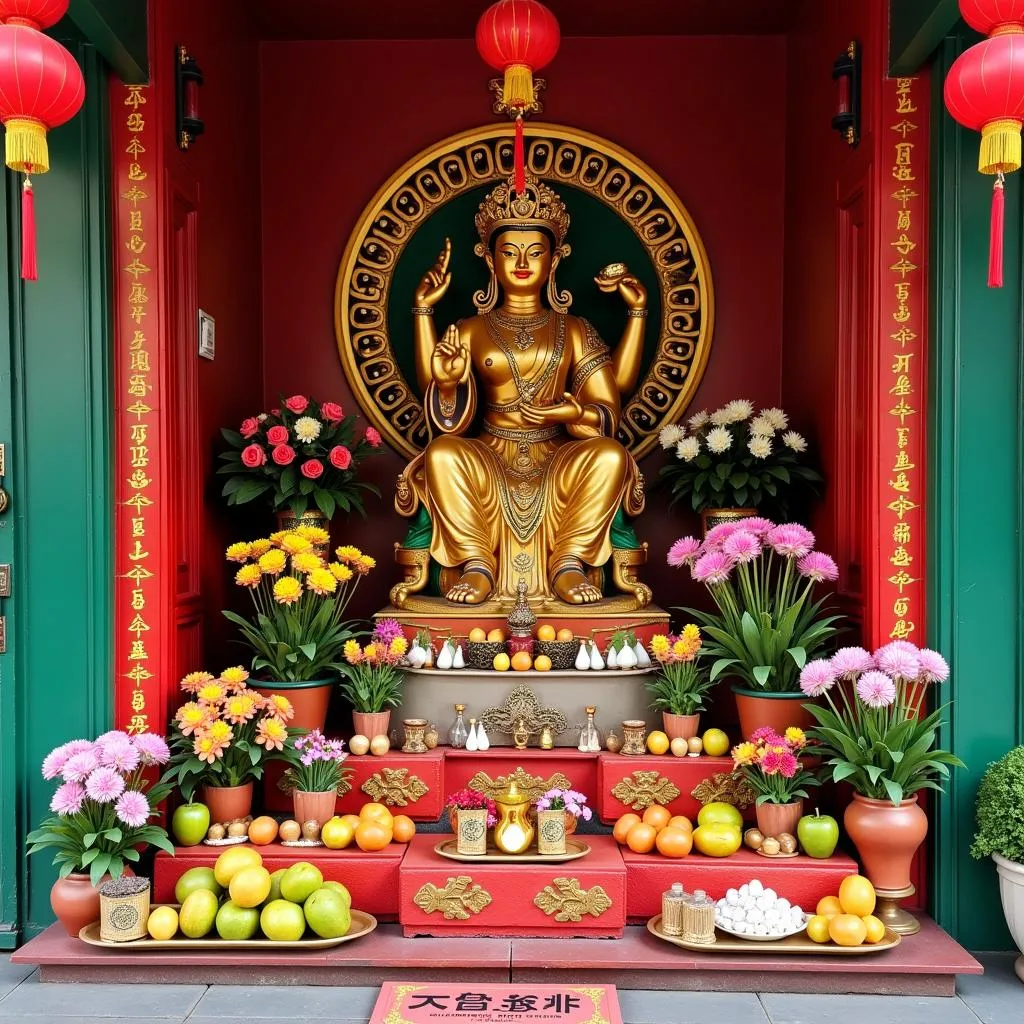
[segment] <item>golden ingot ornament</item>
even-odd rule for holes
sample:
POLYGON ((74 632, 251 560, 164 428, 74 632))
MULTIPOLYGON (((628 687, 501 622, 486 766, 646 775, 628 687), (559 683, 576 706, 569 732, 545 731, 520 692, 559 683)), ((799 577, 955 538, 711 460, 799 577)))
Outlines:
POLYGON ((494 831, 494 841, 499 850, 507 854, 514 855, 525 853, 530 847, 534 838, 534 827, 529 817, 531 801, 529 794, 521 791, 513 780, 507 790, 494 797, 500 817, 494 831))

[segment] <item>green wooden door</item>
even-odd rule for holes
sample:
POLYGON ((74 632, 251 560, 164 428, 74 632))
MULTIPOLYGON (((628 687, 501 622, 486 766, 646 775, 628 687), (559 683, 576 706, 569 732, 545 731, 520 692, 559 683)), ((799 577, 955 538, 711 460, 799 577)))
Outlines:
POLYGON ((109 172, 106 73, 94 50, 79 41, 63 39, 84 68, 87 92, 85 108, 72 122, 50 134, 51 173, 35 179, 40 280, 31 284, 20 281, 20 182, 7 171, 0 209, 0 307, 7 313, 0 321, 0 443, 5 444, 8 510, 0 516, 0 564, 11 565, 11 598, 0 598, 0 614, 6 615, 7 651, 0 656, 0 948, 10 948, 53 921, 47 898, 55 873, 45 853, 26 859, 23 836, 46 813, 54 787, 39 776, 40 759, 55 745, 78 736, 93 737, 111 722, 112 465, 109 420, 111 406, 109 296, 109 172))

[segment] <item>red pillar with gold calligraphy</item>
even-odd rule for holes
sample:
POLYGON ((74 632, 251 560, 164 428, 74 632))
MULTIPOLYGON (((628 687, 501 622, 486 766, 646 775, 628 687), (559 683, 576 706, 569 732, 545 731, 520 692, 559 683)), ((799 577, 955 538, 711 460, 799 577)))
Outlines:
POLYGON ((111 84, 112 135, 115 195, 114 244, 116 274, 113 291, 115 346, 115 463, 116 467, 115 568, 115 725, 132 732, 165 730, 171 681, 162 678, 161 666, 169 665, 170 558, 165 460, 161 458, 162 440, 166 435, 160 298, 161 236, 158 158, 160 131, 151 87, 111 84))

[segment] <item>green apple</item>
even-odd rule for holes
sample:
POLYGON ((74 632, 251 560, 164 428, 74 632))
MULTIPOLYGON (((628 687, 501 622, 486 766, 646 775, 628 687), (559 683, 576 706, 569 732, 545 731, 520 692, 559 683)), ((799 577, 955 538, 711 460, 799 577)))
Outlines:
POLYGON ((838 843, 839 837, 839 825, 833 817, 821 814, 816 807, 814 814, 801 817, 797 826, 797 835, 800 844, 806 854, 812 858, 825 859, 832 855, 838 843))
POLYGON ((210 826, 210 813, 208 807, 201 803, 189 803, 178 806, 173 813, 171 825, 172 832, 179 845, 185 847, 190 847, 200 844, 205 837, 210 826))

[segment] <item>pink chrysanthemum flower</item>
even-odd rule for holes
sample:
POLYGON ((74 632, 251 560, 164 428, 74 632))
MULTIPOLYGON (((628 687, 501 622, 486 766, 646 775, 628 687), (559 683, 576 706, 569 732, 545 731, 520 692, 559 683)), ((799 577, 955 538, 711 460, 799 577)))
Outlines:
POLYGON ((774 522, 764 517, 753 517, 742 520, 741 525, 743 530, 753 534, 758 537, 762 537, 777 526, 774 522))
POLYGON ((670 566, 678 568, 686 564, 693 564, 701 550, 701 542, 690 535, 677 540, 670 548, 667 557, 667 562, 670 566))
POLYGON ((770 746, 772 740, 780 740, 776 732, 771 726, 763 726, 755 730, 750 737, 750 741, 756 743, 762 743, 770 746))
POLYGON ((721 523, 714 527, 706 534, 704 542, 705 550, 718 548, 734 533, 740 528, 740 521, 730 521, 721 523))
POLYGON ((793 778, 798 767, 798 759, 791 753, 787 753, 780 755, 781 762, 780 767, 780 772, 786 778, 793 778))
POLYGON ((892 679, 882 671, 872 670, 861 676, 856 685, 857 696, 870 708, 879 709, 891 705, 896 697, 896 688, 892 679))
POLYGON ((811 531, 799 524, 791 523, 777 526, 766 534, 765 541, 774 549, 777 554, 787 557, 801 558, 812 551, 815 543, 815 537, 811 531))
POLYGON ((760 768, 765 775, 774 775, 781 771, 784 756, 773 750, 769 750, 764 756, 760 762, 760 768))
POLYGON ((42 777, 46 780, 50 780, 56 778, 61 772, 72 755, 68 748, 71 744, 64 744, 56 748, 45 757, 42 766, 42 777))
POLYGON ((66 782, 84 782, 89 775, 99 766, 99 759, 97 753, 92 749, 88 749, 70 757, 63 767, 61 774, 66 782))
POLYGON ((749 563, 761 555, 761 543, 755 535, 741 528, 728 537, 722 546, 722 551, 729 556, 738 564, 749 563))
POLYGON ((862 647, 852 646, 839 649, 832 657, 831 664, 836 675, 841 678, 852 679, 858 675, 876 667, 873 659, 870 653, 862 647))
POLYGON ((125 787, 124 779, 110 767, 97 767, 89 776, 85 783, 85 787, 88 797, 99 803, 109 803, 121 795, 125 787))
POLYGON ((950 676, 950 667, 942 655, 932 649, 922 649, 918 652, 921 671, 920 680, 929 683, 942 683, 950 676))
POLYGON ((100 759, 102 765, 110 767, 123 774, 133 771, 138 765, 140 761, 140 754, 131 741, 126 735, 119 739, 113 739, 103 746, 100 759))
POLYGON ((169 760, 170 752, 167 744, 162 736, 147 732, 138 734, 133 737, 133 743, 140 754, 143 763, 148 765, 152 764, 163 765, 169 760))
POLYGON ((50 804, 50 810, 62 816, 74 814, 80 811, 83 805, 86 794, 84 786, 78 782, 66 782, 56 790, 50 804))
POLYGON ((711 585, 721 584, 727 581, 733 564, 732 559, 722 551, 706 551, 696 562, 692 569, 692 576, 694 580, 711 585))
POLYGON ((75 739, 64 745, 70 757, 80 753, 93 750, 95 745, 92 741, 81 739, 75 739))
POLYGON ((806 664, 801 671, 799 683, 801 691, 809 697, 819 697, 832 688, 836 681, 836 673, 830 661, 825 659, 817 659, 806 664))
POLYGON ((127 738, 127 734, 120 730, 109 730, 95 739, 95 744, 101 747, 111 742, 117 742, 123 739, 127 738))
POLYGON ((124 824, 133 828, 139 828, 145 825, 150 813, 149 803, 145 795, 140 792, 132 790, 127 790, 120 795, 115 804, 115 812, 118 819, 124 824))
POLYGON ((812 551, 799 559, 797 566, 799 573, 803 576, 815 582, 834 581, 838 578, 839 572, 837 564, 830 556, 822 552, 812 551))
POLYGON ((387 646, 394 639, 403 635, 402 627, 396 619, 392 618, 382 618, 377 621, 373 632, 375 637, 387 646))
POLYGON ((874 659, 878 668, 890 676, 907 680, 915 679, 920 675, 921 669, 919 654, 916 648, 908 650, 893 643, 884 646, 874 651, 874 659))

